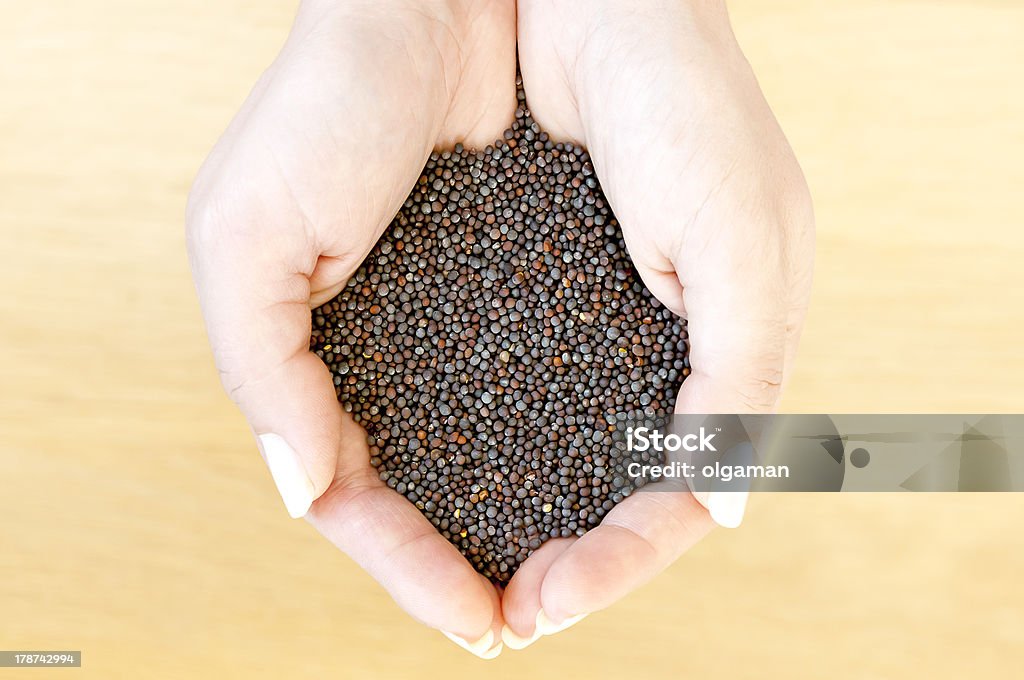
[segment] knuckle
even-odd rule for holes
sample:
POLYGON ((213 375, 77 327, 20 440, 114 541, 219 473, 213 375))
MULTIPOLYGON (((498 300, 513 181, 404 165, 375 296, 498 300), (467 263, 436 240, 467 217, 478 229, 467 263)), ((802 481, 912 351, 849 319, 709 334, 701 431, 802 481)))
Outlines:
POLYGON ((211 177, 204 167, 194 182, 187 199, 185 214, 186 240, 189 252, 194 254, 203 248, 211 248, 229 241, 236 246, 257 240, 264 233, 261 207, 267 197, 255 194, 253 187, 226 182, 220 175, 211 177))
POLYGON ((774 410, 781 396, 781 392, 783 376, 781 368, 762 370, 759 375, 748 378, 738 383, 734 389, 738 406, 750 413, 756 413, 774 410))
POLYGON ((218 373, 221 385, 226 395, 236 404, 242 406, 242 397, 249 381, 242 377, 235 371, 228 369, 218 368, 218 373))

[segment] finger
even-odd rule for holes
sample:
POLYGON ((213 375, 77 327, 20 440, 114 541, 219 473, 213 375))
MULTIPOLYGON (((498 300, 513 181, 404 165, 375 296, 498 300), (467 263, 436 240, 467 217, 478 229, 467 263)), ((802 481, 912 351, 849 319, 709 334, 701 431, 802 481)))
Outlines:
POLYGON ((543 633, 538 622, 538 615, 541 610, 541 590, 544 579, 551 565, 579 539, 573 538, 559 538, 547 541, 526 560, 514 575, 504 592, 502 600, 502 612, 506 623, 502 633, 502 639, 509 648, 519 650, 535 642, 543 633))
POLYGON ((541 607, 549 630, 556 631, 590 613, 605 608, 654 577, 707 534, 713 525, 706 512, 687 491, 658 491, 656 484, 629 497, 610 511, 601 524, 576 541, 549 566, 541 587, 541 607))
MULTIPOLYGON (((787 291, 779 289, 778 279, 785 280, 784 276, 769 271, 751 275, 744 273, 696 281, 683 291, 688 315, 691 373, 683 383, 676 404, 676 413, 709 414, 739 414, 773 412, 777 407, 786 366, 787 336, 787 291)), ((712 489, 694 489, 695 496, 720 526, 735 528, 741 523, 748 500, 747 490, 716 490, 712 489)))
POLYGON ((441 536, 426 518, 407 499, 382 483, 369 463, 369 453, 362 430, 344 414, 339 470, 336 482, 313 506, 307 518, 320 532, 373 576, 405 611, 427 625, 440 630, 471 652, 486 658, 500 645, 500 631, 503 623, 497 594, 493 586, 477 573, 453 545, 441 536))
MULTIPOLYGON (((478 577, 484 585, 490 598, 492 609, 495 614, 491 626, 485 639, 491 642, 492 646, 487 652, 477 654, 481 659, 494 659, 503 651, 504 645, 502 637, 502 632, 506 627, 501 607, 501 595, 496 587, 485 577, 478 573, 478 577)), ((459 638, 452 641, 475 653, 472 645, 468 646, 461 644, 466 639, 459 638)), ((451 640, 452 635, 445 633, 451 640)), ((479 647, 484 643, 478 642, 479 647)))
POLYGON ((319 531, 375 578, 405 611, 425 624, 460 639, 469 650, 480 655, 492 650, 500 639, 501 619, 494 588, 480 577, 453 545, 443 538, 422 514, 398 493, 378 482, 333 488, 316 503, 309 519, 319 531))
POLYGON ((189 239, 194 276, 217 367, 226 391, 240 408, 257 437, 258 444, 291 517, 301 517, 332 481, 337 461, 341 411, 328 369, 309 349, 310 323, 309 278, 316 261, 306 243, 281 229, 263 229, 251 209, 237 215, 205 213, 190 216, 189 239))
MULTIPOLYGON (((813 263, 813 216, 809 200, 779 200, 775 208, 755 207, 733 199, 730 210, 724 212, 732 226, 726 233, 709 237, 709 246, 697 258, 680 251, 676 260, 689 321, 691 374, 682 385, 675 409, 679 413, 729 414, 770 413, 777 411, 782 389, 792 372, 799 339, 809 301, 813 263)), ((742 521, 748 500, 748 490, 737 490, 735 482, 726 490, 695 490, 695 495, 722 527, 737 527, 742 521)))

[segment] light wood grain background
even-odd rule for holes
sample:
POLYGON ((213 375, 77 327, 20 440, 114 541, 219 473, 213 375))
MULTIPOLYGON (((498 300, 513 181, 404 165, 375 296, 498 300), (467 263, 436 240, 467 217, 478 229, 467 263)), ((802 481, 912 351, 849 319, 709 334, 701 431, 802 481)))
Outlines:
MULTIPOLYGON (((1018 677, 1024 658, 1024 495, 775 496, 758 498, 740 531, 718 531, 653 583, 570 631, 484 665, 402 614, 377 585, 303 523, 288 520, 240 417, 222 395, 207 350, 183 249, 182 215, 187 188, 200 161, 286 35, 294 6, 281 0, 54 0, 30 3, 0 2, 0 522, 0 648, 82 648, 86 666, 78 671, 0 671, 2 677, 515 677, 704 677, 769 678, 1018 677)), ((731 2, 736 30, 806 170, 816 200, 820 231, 816 288, 799 364, 783 406, 790 411, 1022 412, 1024 305, 1024 2, 739 0, 731 2)))

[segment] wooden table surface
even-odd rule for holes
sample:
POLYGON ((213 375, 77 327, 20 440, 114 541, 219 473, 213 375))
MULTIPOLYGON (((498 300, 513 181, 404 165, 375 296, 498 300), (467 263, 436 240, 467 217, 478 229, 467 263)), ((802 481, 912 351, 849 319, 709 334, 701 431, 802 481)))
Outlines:
MULTIPOLYGON (((291 1, 69 0, 0 4, 0 349, 0 649, 82 649, 82 670, 3 671, 0 677, 460 677, 706 677, 769 678, 1018 677, 1024 658, 1024 495, 794 495, 757 498, 742 529, 716 532, 653 583, 566 633, 485 665, 403 615, 380 588, 304 523, 289 521, 242 422, 216 382, 187 268, 181 227, 185 197, 196 167, 285 37, 294 8, 291 1)), ((818 276, 800 360, 783 406, 788 411, 1018 412, 1024 410, 1024 195, 1024 3, 869 0, 731 2, 736 30, 806 170, 816 201, 819 226, 818 276)))

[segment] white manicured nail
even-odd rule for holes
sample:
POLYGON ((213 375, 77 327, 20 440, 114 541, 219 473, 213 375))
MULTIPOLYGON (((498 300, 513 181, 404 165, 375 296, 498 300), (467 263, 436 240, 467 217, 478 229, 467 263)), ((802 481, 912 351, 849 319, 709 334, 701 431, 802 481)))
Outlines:
POLYGON ((503 646, 500 642, 497 646, 492 647, 494 640, 494 635, 493 630, 488 630, 481 638, 476 641, 471 643, 460 637, 446 631, 440 631, 450 640, 467 651, 482 659, 492 659, 498 656, 502 650, 503 646))
POLYGON ((489 660, 496 658, 503 650, 504 645, 500 641, 494 648, 487 652, 483 654, 479 655, 480 659, 489 660))
POLYGON ((741 523, 744 516, 749 494, 748 492, 730 491, 732 492, 711 492, 708 497, 707 507, 710 515, 715 522, 721 526, 728 528, 737 528, 741 523))
POLYGON ((558 623, 551 620, 542 609, 537 613, 536 626, 541 635, 551 635, 563 631, 579 622, 585 618, 588 614, 582 614, 570 617, 558 623))
POLYGON ((513 650, 520 650, 525 648, 533 643, 543 635, 539 626, 535 626, 535 630, 531 636, 527 638, 522 637, 517 634, 506 624, 502 630, 502 637, 503 643, 513 650))
POLYGON ((277 434, 267 433, 258 435, 268 467, 289 514, 293 518, 303 517, 308 511, 314 499, 314 488, 298 455, 286 441, 277 434))

